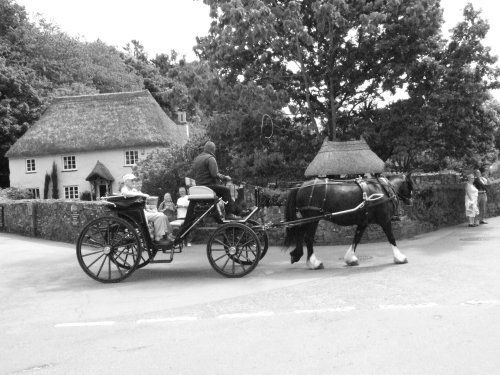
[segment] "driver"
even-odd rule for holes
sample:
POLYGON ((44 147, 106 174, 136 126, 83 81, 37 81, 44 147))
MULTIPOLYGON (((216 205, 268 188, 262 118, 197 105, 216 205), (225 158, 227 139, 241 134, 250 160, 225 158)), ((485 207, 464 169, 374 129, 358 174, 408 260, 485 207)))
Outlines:
POLYGON ((240 213, 232 198, 228 187, 217 184, 217 179, 224 181, 231 181, 230 176, 225 176, 219 173, 218 166, 215 157, 216 145, 209 140, 204 146, 203 152, 194 159, 192 169, 192 173, 197 186, 199 185, 208 187, 214 191, 218 197, 222 198, 223 201, 227 202, 226 209, 226 219, 231 220, 237 220, 242 218, 236 215, 240 213))

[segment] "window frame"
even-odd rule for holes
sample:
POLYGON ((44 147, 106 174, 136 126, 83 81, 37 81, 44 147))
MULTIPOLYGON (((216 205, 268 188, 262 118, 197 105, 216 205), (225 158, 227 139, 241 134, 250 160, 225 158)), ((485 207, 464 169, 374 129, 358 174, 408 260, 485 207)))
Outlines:
POLYGON ((76 155, 65 155, 63 156, 62 157, 62 171, 66 172, 67 171, 75 171, 79 168, 77 168, 76 155), (66 168, 67 164, 69 164, 65 161, 70 158, 74 158, 73 159, 74 168, 66 168))
POLYGON ((36 167, 36 163, 35 158, 31 158, 29 159, 25 159, 25 172, 28 173, 35 173, 37 172, 36 167))
POLYGON ((32 199, 40 199, 40 188, 29 188, 27 189, 32 195, 32 199))
POLYGON ((138 149, 136 150, 126 150, 124 153, 124 165, 127 166, 135 166, 136 164, 139 160, 139 151, 138 149), (129 163, 130 159, 130 153, 134 153, 134 159, 135 159, 133 163, 129 163))
POLYGON ((65 185, 67 186, 63 186, 64 192, 64 199, 79 199, 79 186, 77 185, 65 185))

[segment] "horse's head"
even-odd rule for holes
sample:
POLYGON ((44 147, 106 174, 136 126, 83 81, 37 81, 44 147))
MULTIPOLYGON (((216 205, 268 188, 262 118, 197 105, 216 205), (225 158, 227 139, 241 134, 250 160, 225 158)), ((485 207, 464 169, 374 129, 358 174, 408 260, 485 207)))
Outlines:
POLYGON ((412 205, 412 201, 413 183, 411 177, 411 172, 406 175, 404 174, 391 176, 387 177, 393 186, 396 193, 399 199, 401 199, 404 203, 408 205, 412 205))

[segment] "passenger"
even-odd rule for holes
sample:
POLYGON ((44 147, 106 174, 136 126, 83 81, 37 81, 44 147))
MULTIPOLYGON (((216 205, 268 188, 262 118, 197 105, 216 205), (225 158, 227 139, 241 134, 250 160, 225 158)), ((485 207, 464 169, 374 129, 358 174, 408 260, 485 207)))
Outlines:
MULTIPOLYGON (((180 187, 178 191, 179 197, 176 204, 177 208, 177 219, 185 219, 187 214, 187 210, 189 205, 189 201, 188 197, 186 193, 186 188, 182 187, 180 187)), ((190 248, 192 239, 191 238, 191 233, 189 233, 186 237, 185 243, 188 248, 189 246, 190 248)))
POLYGON ((216 194, 219 197, 226 202, 226 219, 231 220, 237 220, 242 218, 238 216, 239 211, 234 201, 231 196, 230 189, 224 186, 218 184, 218 179, 224 181, 228 181, 232 180, 229 176, 225 176, 219 173, 218 166, 215 157, 216 146, 213 142, 209 141, 204 145, 204 151, 193 160, 192 173, 197 185, 205 186, 211 188, 216 194))
MULTIPOLYGON (((154 240, 156 244, 163 245, 169 245, 175 238, 171 235, 172 229, 168 220, 167 216, 162 213, 145 210, 145 216, 148 222, 153 222, 154 226, 154 240)), ((148 194, 143 193, 138 189, 134 185, 138 179, 134 174, 125 174, 123 178, 124 185, 121 189, 122 195, 126 197, 135 197, 139 196, 149 198, 148 194)))
POLYGON ((174 204, 171 196, 170 193, 165 193, 163 202, 162 202, 158 208, 158 211, 164 213, 168 218, 170 222, 176 220, 176 209, 177 211, 175 204, 174 204))

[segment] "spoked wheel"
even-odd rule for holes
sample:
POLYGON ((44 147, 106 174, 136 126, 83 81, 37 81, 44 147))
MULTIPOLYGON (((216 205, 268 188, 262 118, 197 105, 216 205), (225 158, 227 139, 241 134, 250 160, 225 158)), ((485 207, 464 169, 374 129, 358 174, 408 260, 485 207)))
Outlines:
POLYGON ((142 249, 140 239, 136 231, 132 225, 123 219, 115 217, 103 217, 94 220, 87 224, 79 235, 76 248, 77 256, 80 265, 84 272, 92 278, 100 282, 107 283, 119 282, 130 276, 137 267, 141 259, 142 249))
POLYGON ((207 246, 207 255, 210 263, 217 272, 227 277, 235 278, 244 276, 251 272, 257 265, 260 259, 261 253, 261 245, 258 237, 252 229, 243 224, 235 222, 221 225, 212 235, 209 240, 207 246))
POLYGON ((262 260, 266 254, 268 249, 269 239, 267 233, 257 221, 250 219, 246 221, 246 224, 252 228, 252 229, 256 234, 259 239, 261 247, 261 251, 260 260, 262 260))

